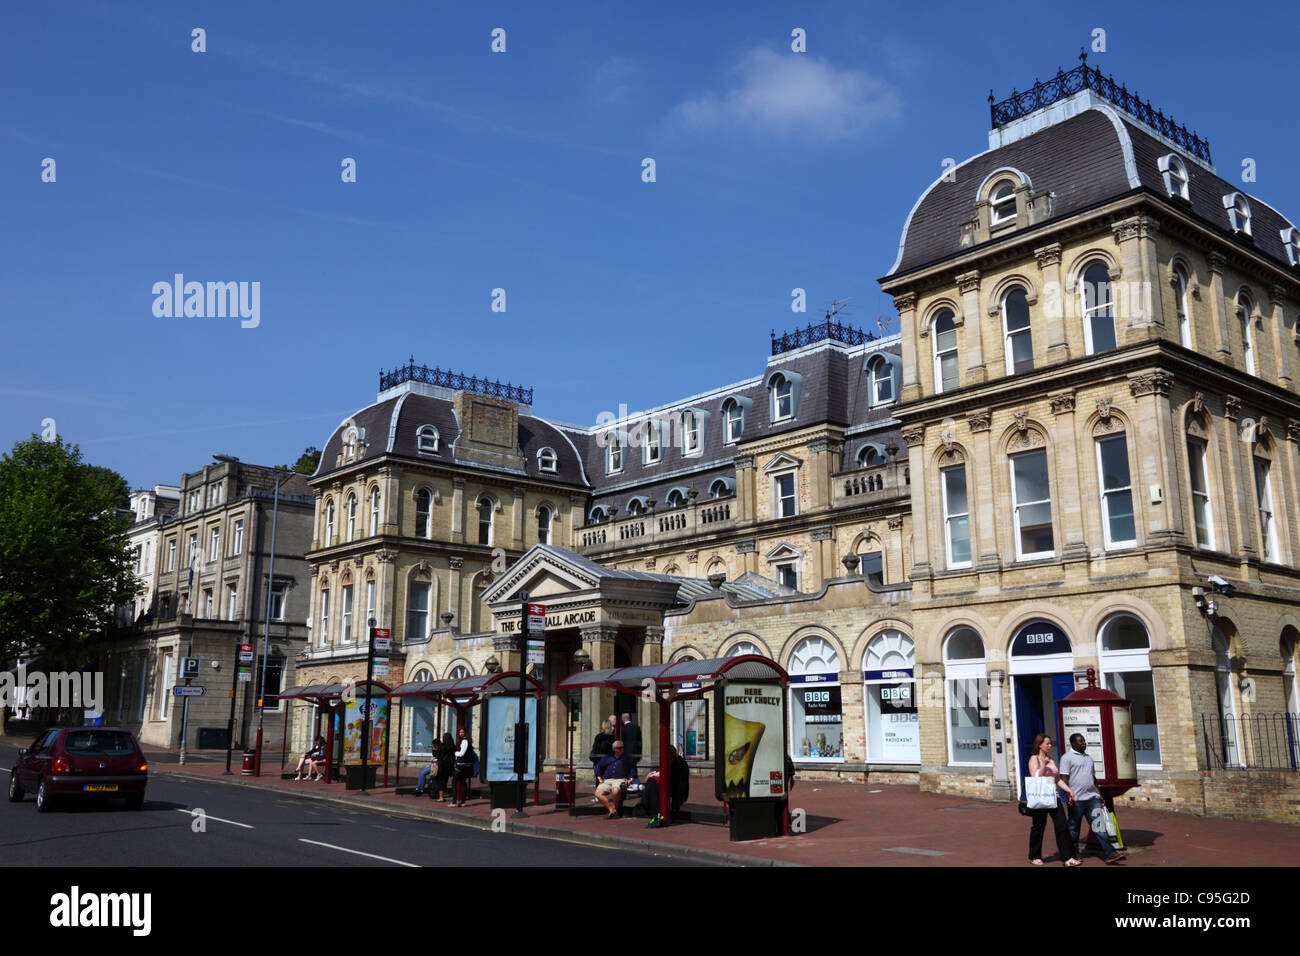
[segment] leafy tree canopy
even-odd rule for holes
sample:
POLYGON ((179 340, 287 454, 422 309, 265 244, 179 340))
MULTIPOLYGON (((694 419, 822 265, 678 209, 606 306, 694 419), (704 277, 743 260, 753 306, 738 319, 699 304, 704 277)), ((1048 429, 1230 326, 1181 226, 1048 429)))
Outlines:
POLYGON ((312 446, 305 449, 303 453, 292 467, 287 464, 278 466, 279 470, 286 471, 290 470, 301 474, 310 475, 314 473, 319 464, 322 453, 320 449, 312 446))

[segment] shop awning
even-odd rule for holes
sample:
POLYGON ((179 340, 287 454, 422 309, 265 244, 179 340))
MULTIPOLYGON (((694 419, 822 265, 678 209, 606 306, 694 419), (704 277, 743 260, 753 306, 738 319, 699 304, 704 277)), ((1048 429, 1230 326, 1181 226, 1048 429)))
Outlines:
POLYGON ((788 675, 778 663, 761 655, 738 655, 733 657, 588 671, 571 675, 560 682, 556 690, 562 691, 598 687, 606 687, 627 692, 641 692, 649 679, 657 690, 665 691, 669 701, 697 696, 710 689, 702 686, 706 682, 711 683, 721 679, 758 681, 777 680, 784 686, 788 681, 788 675))

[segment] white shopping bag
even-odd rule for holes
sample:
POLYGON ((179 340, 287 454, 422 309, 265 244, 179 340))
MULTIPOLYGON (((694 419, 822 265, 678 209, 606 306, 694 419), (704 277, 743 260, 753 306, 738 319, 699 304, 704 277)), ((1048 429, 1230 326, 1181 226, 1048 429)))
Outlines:
POLYGON ((1024 777, 1024 789, 1026 797, 1027 807, 1032 810, 1050 809, 1056 806, 1057 801, 1056 794, 1057 787, 1055 778, 1049 777, 1031 777, 1024 777))

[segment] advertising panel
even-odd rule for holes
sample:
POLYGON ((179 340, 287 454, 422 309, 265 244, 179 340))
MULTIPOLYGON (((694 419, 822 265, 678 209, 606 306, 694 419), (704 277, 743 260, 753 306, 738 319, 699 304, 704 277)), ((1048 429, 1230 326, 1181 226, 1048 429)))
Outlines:
POLYGON ((872 759, 884 762, 907 763, 919 760, 919 714, 915 697, 915 685, 911 680, 894 683, 874 683, 866 686, 869 716, 871 720, 870 737, 870 755, 872 759))
MULTIPOLYGON (((490 782, 509 782, 517 779, 514 766, 515 752, 515 725, 518 720, 519 700, 514 696, 495 695, 487 698, 485 703, 487 722, 483 759, 485 768, 484 779, 490 782)), ((535 779, 537 725, 537 700, 529 696, 525 702, 525 712, 524 721, 529 725, 527 762, 524 777, 527 782, 535 779)))
POLYGON ((722 697, 721 706, 717 708, 716 728, 721 746, 716 763, 715 786, 718 799, 731 800, 750 798, 782 798, 786 795, 784 720, 784 696, 780 684, 773 682, 738 681, 724 683, 716 693, 722 697))
MULTIPOLYGON (((360 765, 362 756, 362 732, 366 729, 364 725, 366 700, 362 695, 346 701, 344 720, 344 763, 360 765)), ((378 764, 383 762, 383 746, 388 716, 388 701, 381 698, 370 698, 369 751, 366 762, 378 764)))
MULTIPOLYGON (((1104 780, 1106 776, 1104 761, 1101 714, 1101 708, 1097 706, 1073 706, 1062 706, 1062 753, 1068 747, 1070 738, 1076 733, 1082 734, 1086 742, 1088 755, 1093 759, 1095 776, 1098 781, 1104 780)), ((1131 742, 1131 728, 1129 735, 1131 742)))
POLYGON ((1128 707, 1116 706, 1111 709, 1113 729, 1117 779, 1122 780, 1136 780, 1136 752, 1131 713, 1128 707))

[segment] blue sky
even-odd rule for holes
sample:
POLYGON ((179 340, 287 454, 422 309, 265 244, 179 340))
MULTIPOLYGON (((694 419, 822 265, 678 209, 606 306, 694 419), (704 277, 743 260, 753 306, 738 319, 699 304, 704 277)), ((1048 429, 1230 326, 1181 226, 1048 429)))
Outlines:
POLYGON ((375 395, 379 369, 415 361, 534 386, 539 415, 590 425, 603 410, 646 407, 759 373, 770 333, 815 320, 833 298, 852 297, 850 322, 872 329, 893 310, 875 281, 891 267, 904 217, 948 156, 959 161, 987 147, 989 88, 1000 98, 1076 61, 1100 27, 1107 49, 1089 60, 1209 139, 1220 174, 1231 179, 1245 156, 1256 160, 1258 181, 1245 187, 1293 218, 1300 216, 1295 170, 1293 23, 1280 4, 1234 8, 1244 45, 1230 45, 1221 7, 1146 9, 1131 3, 1036 7, 1026 22, 1023 5, 744 4, 744 13, 685 4, 211 3, 73 3, 10 6, 0 44, 0 320, 0 446, 7 448, 53 417, 61 435, 138 486, 172 482, 222 452, 267 465, 290 461, 375 395), (260 325, 247 329, 233 318, 155 317, 151 287, 178 272, 188 280, 260 282, 260 325), (790 312, 793 287, 807 289, 809 313, 790 312), (807 31, 807 53, 790 52, 792 29, 807 31), (341 161, 356 160, 357 182, 341 182, 341 161), (191 52, 193 28, 206 30, 206 53, 191 52), (491 52, 491 30, 505 29, 506 52, 491 52), (44 158, 55 159, 56 182, 40 181, 44 158), (643 158, 655 159, 656 183, 642 182, 643 158), (494 288, 506 290, 506 312, 491 311, 494 288))

